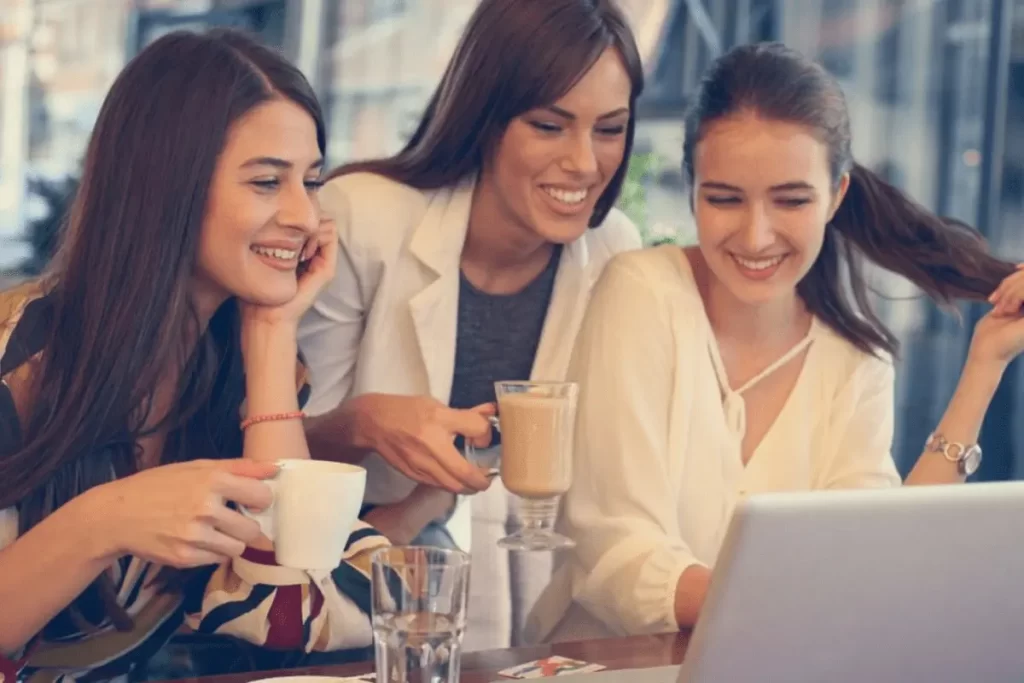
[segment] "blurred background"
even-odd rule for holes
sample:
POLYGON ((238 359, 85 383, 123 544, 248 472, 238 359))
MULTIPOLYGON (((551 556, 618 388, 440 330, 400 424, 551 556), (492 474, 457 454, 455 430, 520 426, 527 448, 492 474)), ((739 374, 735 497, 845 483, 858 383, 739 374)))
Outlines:
MULTIPOLYGON (((681 174, 682 115, 703 69, 722 51, 742 42, 779 39, 817 59, 841 80, 851 105, 856 157, 932 209, 978 226, 1002 257, 1024 261, 1024 0, 619 0, 632 22, 646 63, 648 86, 638 112, 638 140, 622 205, 640 228, 647 243, 691 241, 693 230, 681 174)), ((170 30, 241 26, 281 49, 304 70, 323 102, 330 130, 329 164, 395 152, 411 132, 477 0, 0 0, 0 265, 5 283, 33 275, 45 266, 77 180, 78 167, 105 92, 123 65, 149 42, 170 30)), ((906 473, 953 390, 980 306, 945 313, 919 298, 910 285, 879 272, 875 281, 881 309, 904 343, 898 368, 896 460, 906 473)), ((979 479, 1024 477, 1024 457, 1017 446, 1024 437, 1020 368, 1013 366, 1005 378, 981 439, 986 453, 979 479)))

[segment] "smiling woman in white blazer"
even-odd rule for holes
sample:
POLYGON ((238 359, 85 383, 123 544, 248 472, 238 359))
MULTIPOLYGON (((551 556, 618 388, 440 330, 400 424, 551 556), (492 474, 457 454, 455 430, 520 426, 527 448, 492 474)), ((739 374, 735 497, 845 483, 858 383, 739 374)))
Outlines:
POLYGON ((338 223, 342 255, 336 277, 301 326, 300 343, 312 377, 311 413, 322 413, 321 441, 347 442, 346 424, 364 424, 368 477, 366 502, 375 507, 365 515, 395 540, 469 546, 467 510, 451 518, 455 495, 422 482, 454 491, 480 489, 452 441, 461 435, 479 443, 491 437, 486 415, 492 409, 494 380, 563 377, 589 295, 605 263, 617 253, 641 247, 637 230, 614 206, 623 182, 634 133, 633 109, 644 78, 635 43, 623 16, 610 0, 484 0, 474 13, 441 82, 408 145, 394 157, 342 166, 320 192, 321 207, 338 223), (334 419, 331 413, 347 410, 350 419, 334 419), (420 533, 433 520, 433 533, 420 533))
MULTIPOLYGON (((329 291, 316 305, 316 312, 303 327, 302 347, 310 366, 315 389, 310 411, 328 410, 348 398, 369 393, 425 395, 447 406, 451 396, 455 359, 462 246, 465 242, 475 183, 424 192, 369 173, 357 173, 327 183, 321 194, 322 206, 337 218, 347 259, 329 291)), ((606 262, 616 253, 640 246, 635 228, 619 211, 612 211, 601 227, 564 246, 531 374, 533 378, 563 378, 591 288, 606 262)), ((376 456, 363 461, 368 470, 366 502, 377 505, 407 500, 417 484, 376 456)), ((465 534, 456 532, 458 545, 467 546, 465 534)))

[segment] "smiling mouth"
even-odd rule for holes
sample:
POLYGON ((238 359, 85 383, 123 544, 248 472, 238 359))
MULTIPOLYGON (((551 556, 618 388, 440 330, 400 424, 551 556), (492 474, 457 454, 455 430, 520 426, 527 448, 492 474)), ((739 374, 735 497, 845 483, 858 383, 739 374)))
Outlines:
POLYGON ((257 254, 269 258, 275 259, 284 262, 294 261, 298 256, 301 250, 295 249, 290 249, 263 247, 256 245, 252 245, 251 250, 257 254))
POLYGON ((732 258, 741 266, 746 269, 753 271, 765 271, 779 265, 787 256, 785 254, 771 257, 752 259, 739 256, 735 254, 731 254, 732 258))
POLYGON ((590 189, 570 190, 566 190, 550 186, 542 186, 543 190, 551 197, 557 201, 568 206, 577 206, 583 203, 589 195, 590 189))

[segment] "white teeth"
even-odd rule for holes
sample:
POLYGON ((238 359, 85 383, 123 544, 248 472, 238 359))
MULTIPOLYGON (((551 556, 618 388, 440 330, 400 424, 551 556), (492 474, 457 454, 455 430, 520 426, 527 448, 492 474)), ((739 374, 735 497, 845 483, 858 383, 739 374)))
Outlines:
POLYGON ((575 191, 568 191, 552 187, 544 187, 544 190, 553 198, 560 202, 571 205, 579 204, 585 200, 588 194, 588 190, 584 189, 575 191))
POLYGON ((784 258, 784 256, 778 256, 765 259, 748 259, 740 257, 734 254, 733 257, 742 267, 751 270, 759 271, 771 268, 779 264, 784 258))
POLYGON ((294 260, 298 255, 298 250, 292 250, 276 248, 271 248, 254 245, 251 248, 255 253, 266 256, 282 260, 294 260))

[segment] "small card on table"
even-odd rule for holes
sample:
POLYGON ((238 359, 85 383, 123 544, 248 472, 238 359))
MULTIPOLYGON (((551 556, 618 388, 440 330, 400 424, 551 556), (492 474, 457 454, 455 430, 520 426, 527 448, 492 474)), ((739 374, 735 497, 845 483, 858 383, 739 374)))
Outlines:
POLYGON ((572 674, 596 672, 605 669, 604 665, 558 656, 550 656, 513 667, 500 671, 499 674, 507 678, 528 679, 572 674))

